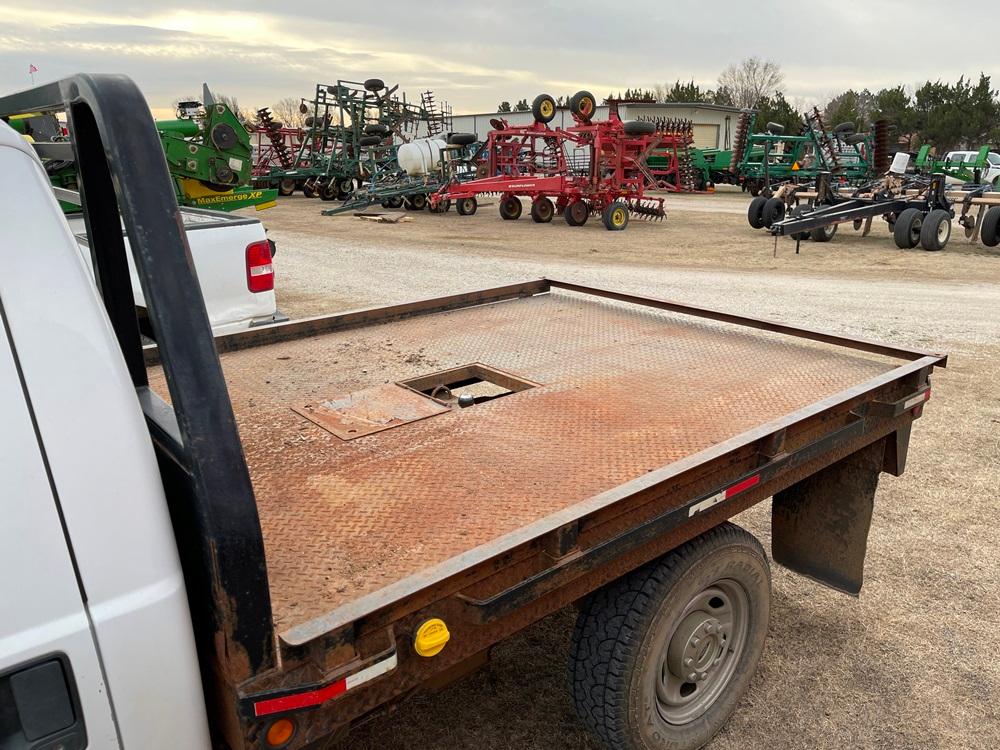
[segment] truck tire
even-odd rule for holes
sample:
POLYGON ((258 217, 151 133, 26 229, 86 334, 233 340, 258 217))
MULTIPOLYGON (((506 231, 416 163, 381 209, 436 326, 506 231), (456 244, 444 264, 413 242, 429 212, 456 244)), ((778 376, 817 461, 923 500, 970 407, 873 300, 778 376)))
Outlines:
POLYGON ((1000 206, 993 206, 987 212, 983 220, 981 228, 981 240, 983 244, 988 247, 996 247, 1000 242, 1000 206))
POLYGON ((923 213, 917 208, 907 208, 902 211, 896 219, 893 229, 893 235, 896 246, 901 249, 911 249, 917 246, 920 240, 923 217, 923 213))
POLYGON ((952 227, 952 218, 949 211, 941 209, 936 209, 929 212, 923 221, 920 232, 920 244, 925 251, 938 251, 943 250, 949 241, 952 227))
POLYGON ((783 220, 785 213, 785 204, 781 199, 775 198, 768 198, 765 203, 762 212, 761 219, 764 227, 769 228, 776 222, 783 220))
POLYGON ((534 222, 539 223, 547 223, 551 222, 555 212, 554 205, 550 199, 546 197, 540 197, 532 202, 531 212, 531 216, 534 222))
POLYGON ((574 629, 569 666, 571 691, 577 712, 585 724, 612 750, 694 750, 703 746, 722 728, 748 689, 764 645, 768 624, 770 600, 770 570, 761 544, 745 530, 725 522, 652 563, 591 594, 584 603, 574 629))
POLYGON ((366 90, 375 93, 385 88, 385 84, 382 79, 372 78, 364 81, 363 85, 366 90))
POLYGON ((287 197, 294 193, 296 186, 295 180, 290 178, 284 178, 279 181, 278 188, 279 195, 287 197))
POLYGON ((500 216, 505 220, 515 220, 519 219, 523 207, 521 202, 516 196, 510 196, 501 200, 499 207, 500 216))
POLYGON ((768 199, 762 196, 757 196, 752 199, 749 205, 748 212, 748 221, 751 227, 755 229, 763 228, 763 211, 768 199))

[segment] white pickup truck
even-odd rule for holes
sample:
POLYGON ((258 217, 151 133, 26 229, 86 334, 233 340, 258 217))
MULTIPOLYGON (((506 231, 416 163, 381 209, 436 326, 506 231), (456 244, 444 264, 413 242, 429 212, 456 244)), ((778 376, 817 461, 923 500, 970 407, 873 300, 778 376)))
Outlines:
POLYGON ((912 427, 930 398, 930 374, 946 357, 735 314, 547 279, 213 335, 183 224, 145 100, 125 76, 77 76, 0 99, 0 115, 66 110, 71 122, 94 270, 87 268, 35 151, 0 122, 0 571, 0 750, 326 750, 354 725, 421 690, 435 690, 486 663, 492 647, 559 609, 580 605, 570 653, 571 697, 582 722, 608 750, 695 750, 705 745, 741 705, 764 647, 770 614, 770 562, 759 541, 728 519, 771 498, 771 560, 841 592, 859 594, 879 476, 903 474, 912 427), (147 308, 145 345, 133 288, 137 282, 147 308))
MULTIPOLYGON (((213 332, 218 335, 287 320, 276 308, 273 260, 276 245, 267 238, 262 223, 255 218, 210 210, 181 207, 180 212, 213 332)), ((82 212, 67 215, 68 224, 83 252, 83 256, 88 265, 92 263, 88 243, 86 226, 82 212)), ((129 252, 129 266, 137 305, 144 310, 146 302, 129 252)), ((57 190, 60 200, 66 200, 67 191, 57 190)))

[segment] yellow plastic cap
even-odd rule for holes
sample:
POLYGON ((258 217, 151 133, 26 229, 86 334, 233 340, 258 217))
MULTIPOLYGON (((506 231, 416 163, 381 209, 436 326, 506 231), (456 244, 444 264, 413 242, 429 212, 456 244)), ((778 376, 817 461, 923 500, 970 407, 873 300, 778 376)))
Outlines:
POLYGON ((450 639, 450 633, 444 621, 437 618, 433 618, 424 622, 418 629, 414 638, 414 649, 419 656, 426 657, 432 657, 441 652, 450 639))

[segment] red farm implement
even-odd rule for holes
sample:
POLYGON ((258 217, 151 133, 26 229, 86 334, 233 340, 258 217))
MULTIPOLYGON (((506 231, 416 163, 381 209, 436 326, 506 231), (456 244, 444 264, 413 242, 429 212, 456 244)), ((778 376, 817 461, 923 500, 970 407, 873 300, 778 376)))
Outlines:
POLYGON ((653 123, 660 138, 660 142, 651 152, 646 164, 656 181, 657 189, 672 192, 696 192, 705 190, 707 186, 703 177, 696 172, 691 163, 691 150, 694 141, 692 121, 683 119, 658 117, 643 120, 653 123))
MULTIPOLYGON (((303 129, 284 127, 282 123, 274 120, 269 108, 263 108, 257 111, 257 123, 249 128, 253 153, 253 163, 252 174, 255 185, 271 187, 274 182, 271 174, 274 169, 291 169, 304 137, 303 129)), ((280 195, 289 195, 294 191, 295 185, 293 180, 280 180, 277 185, 280 195)))
POLYGON ((537 97, 532 106, 535 123, 525 126, 511 126, 506 120, 495 120, 482 153, 486 157, 480 168, 482 177, 466 182, 452 181, 431 197, 432 208, 445 201, 455 201, 459 214, 475 214, 478 194, 500 195, 500 215, 507 220, 517 220, 522 212, 521 196, 531 199, 531 218, 538 223, 549 223, 555 214, 561 214, 570 226, 582 226, 592 214, 600 214, 607 230, 625 230, 631 214, 646 219, 662 219, 665 215, 662 197, 648 198, 644 192, 657 183, 646 164, 649 155, 661 144, 663 136, 655 123, 636 121, 622 122, 614 105, 606 121, 591 121, 596 99, 587 92, 579 92, 570 99, 570 110, 576 124, 566 128, 551 128, 549 124, 555 115, 556 105, 552 97, 544 94, 537 97))

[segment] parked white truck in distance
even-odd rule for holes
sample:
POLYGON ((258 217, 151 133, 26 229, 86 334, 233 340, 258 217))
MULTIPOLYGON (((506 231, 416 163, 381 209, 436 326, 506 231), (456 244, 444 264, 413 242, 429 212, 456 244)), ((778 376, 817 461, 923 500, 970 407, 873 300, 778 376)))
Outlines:
MULTIPOLYGON (((276 308, 273 257, 275 246, 267 237, 263 225, 256 218, 203 209, 181 207, 181 212, 194 264, 214 334, 219 335, 287 320, 276 308)), ((76 238, 88 267, 92 264, 83 213, 67 215, 70 228, 76 238)), ((128 253, 130 275, 137 305, 144 308, 145 302, 130 252, 128 253)), ((75 192, 56 189, 56 193, 60 200, 74 201, 75 192)), ((129 241, 125 235, 126 248, 129 241)))

